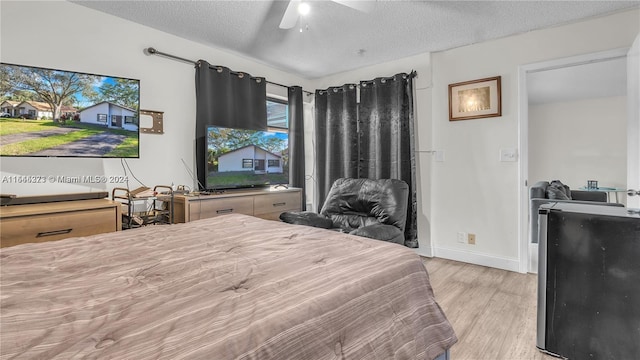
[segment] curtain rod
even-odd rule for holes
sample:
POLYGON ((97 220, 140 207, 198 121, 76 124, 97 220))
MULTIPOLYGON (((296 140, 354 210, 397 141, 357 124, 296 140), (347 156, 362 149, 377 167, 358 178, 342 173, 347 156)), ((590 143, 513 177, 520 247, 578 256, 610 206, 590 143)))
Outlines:
MULTIPOLYGON (((159 51, 153 47, 149 47, 144 49, 144 53, 147 55, 155 55, 164 57, 180 61, 191 64, 195 66, 198 65, 198 62, 166 53, 159 51)), ((290 88, 288 86, 266 80, 265 81, 269 84, 286 88, 290 88)), ((313 95, 313 93, 305 90, 301 90, 308 95, 313 95)))

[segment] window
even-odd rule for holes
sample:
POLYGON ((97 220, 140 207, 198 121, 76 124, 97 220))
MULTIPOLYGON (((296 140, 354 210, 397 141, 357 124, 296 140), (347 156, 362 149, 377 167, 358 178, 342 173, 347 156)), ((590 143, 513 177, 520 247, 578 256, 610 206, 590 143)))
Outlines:
POLYGON ((288 129, 289 125, 288 112, 288 105, 286 101, 269 98, 267 101, 267 124, 268 128, 288 129))
POLYGON ((138 124, 137 117, 133 116, 125 116, 124 119, 124 123, 127 124, 133 124, 137 125, 138 124))
POLYGON ((247 168, 252 169, 253 167, 253 159, 242 159, 242 168, 247 168))
POLYGON ((107 121, 107 114, 97 114, 97 121, 100 122, 106 123, 107 121))
POLYGON ((280 166, 280 162, 279 159, 271 159, 269 160, 268 161, 268 167, 278 167, 280 166))

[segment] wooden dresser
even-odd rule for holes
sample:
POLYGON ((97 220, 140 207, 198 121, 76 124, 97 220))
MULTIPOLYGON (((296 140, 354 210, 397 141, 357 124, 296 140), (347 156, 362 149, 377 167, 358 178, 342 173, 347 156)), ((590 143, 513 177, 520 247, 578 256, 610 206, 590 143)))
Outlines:
POLYGON ((108 232, 118 231, 122 228, 121 221, 121 203, 105 199, 92 199, 31 204, 4 206, 0 207, 0 247, 12 246, 24 243, 53 241, 71 237, 84 236, 108 232))
POLYGON ((297 188, 287 189, 233 190, 219 194, 190 196, 186 195, 174 195, 174 222, 181 223, 233 213, 250 215, 270 220, 278 220, 281 213, 287 211, 301 211, 301 189, 297 188))

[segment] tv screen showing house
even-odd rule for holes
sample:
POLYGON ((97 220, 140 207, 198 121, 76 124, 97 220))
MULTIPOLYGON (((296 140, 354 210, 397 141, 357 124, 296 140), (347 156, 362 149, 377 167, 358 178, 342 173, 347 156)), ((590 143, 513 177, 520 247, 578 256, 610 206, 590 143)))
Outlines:
POLYGON ((262 131, 217 127, 207 127, 207 173, 205 185, 207 189, 221 189, 266 186, 280 184, 288 184, 288 170, 289 166, 288 159, 288 133, 277 131, 262 131))
POLYGON ((0 156, 43 157, 88 157, 139 158, 139 115, 140 81, 135 79, 4 63, 0 63, 0 156))

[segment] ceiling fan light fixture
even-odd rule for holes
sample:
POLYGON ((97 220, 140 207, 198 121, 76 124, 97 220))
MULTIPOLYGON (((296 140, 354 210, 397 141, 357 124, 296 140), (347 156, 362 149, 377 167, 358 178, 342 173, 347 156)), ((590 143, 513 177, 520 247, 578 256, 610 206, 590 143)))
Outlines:
POLYGON ((301 2, 298 6, 298 12, 301 16, 305 16, 309 14, 311 9, 310 5, 309 4, 305 2, 301 2))

